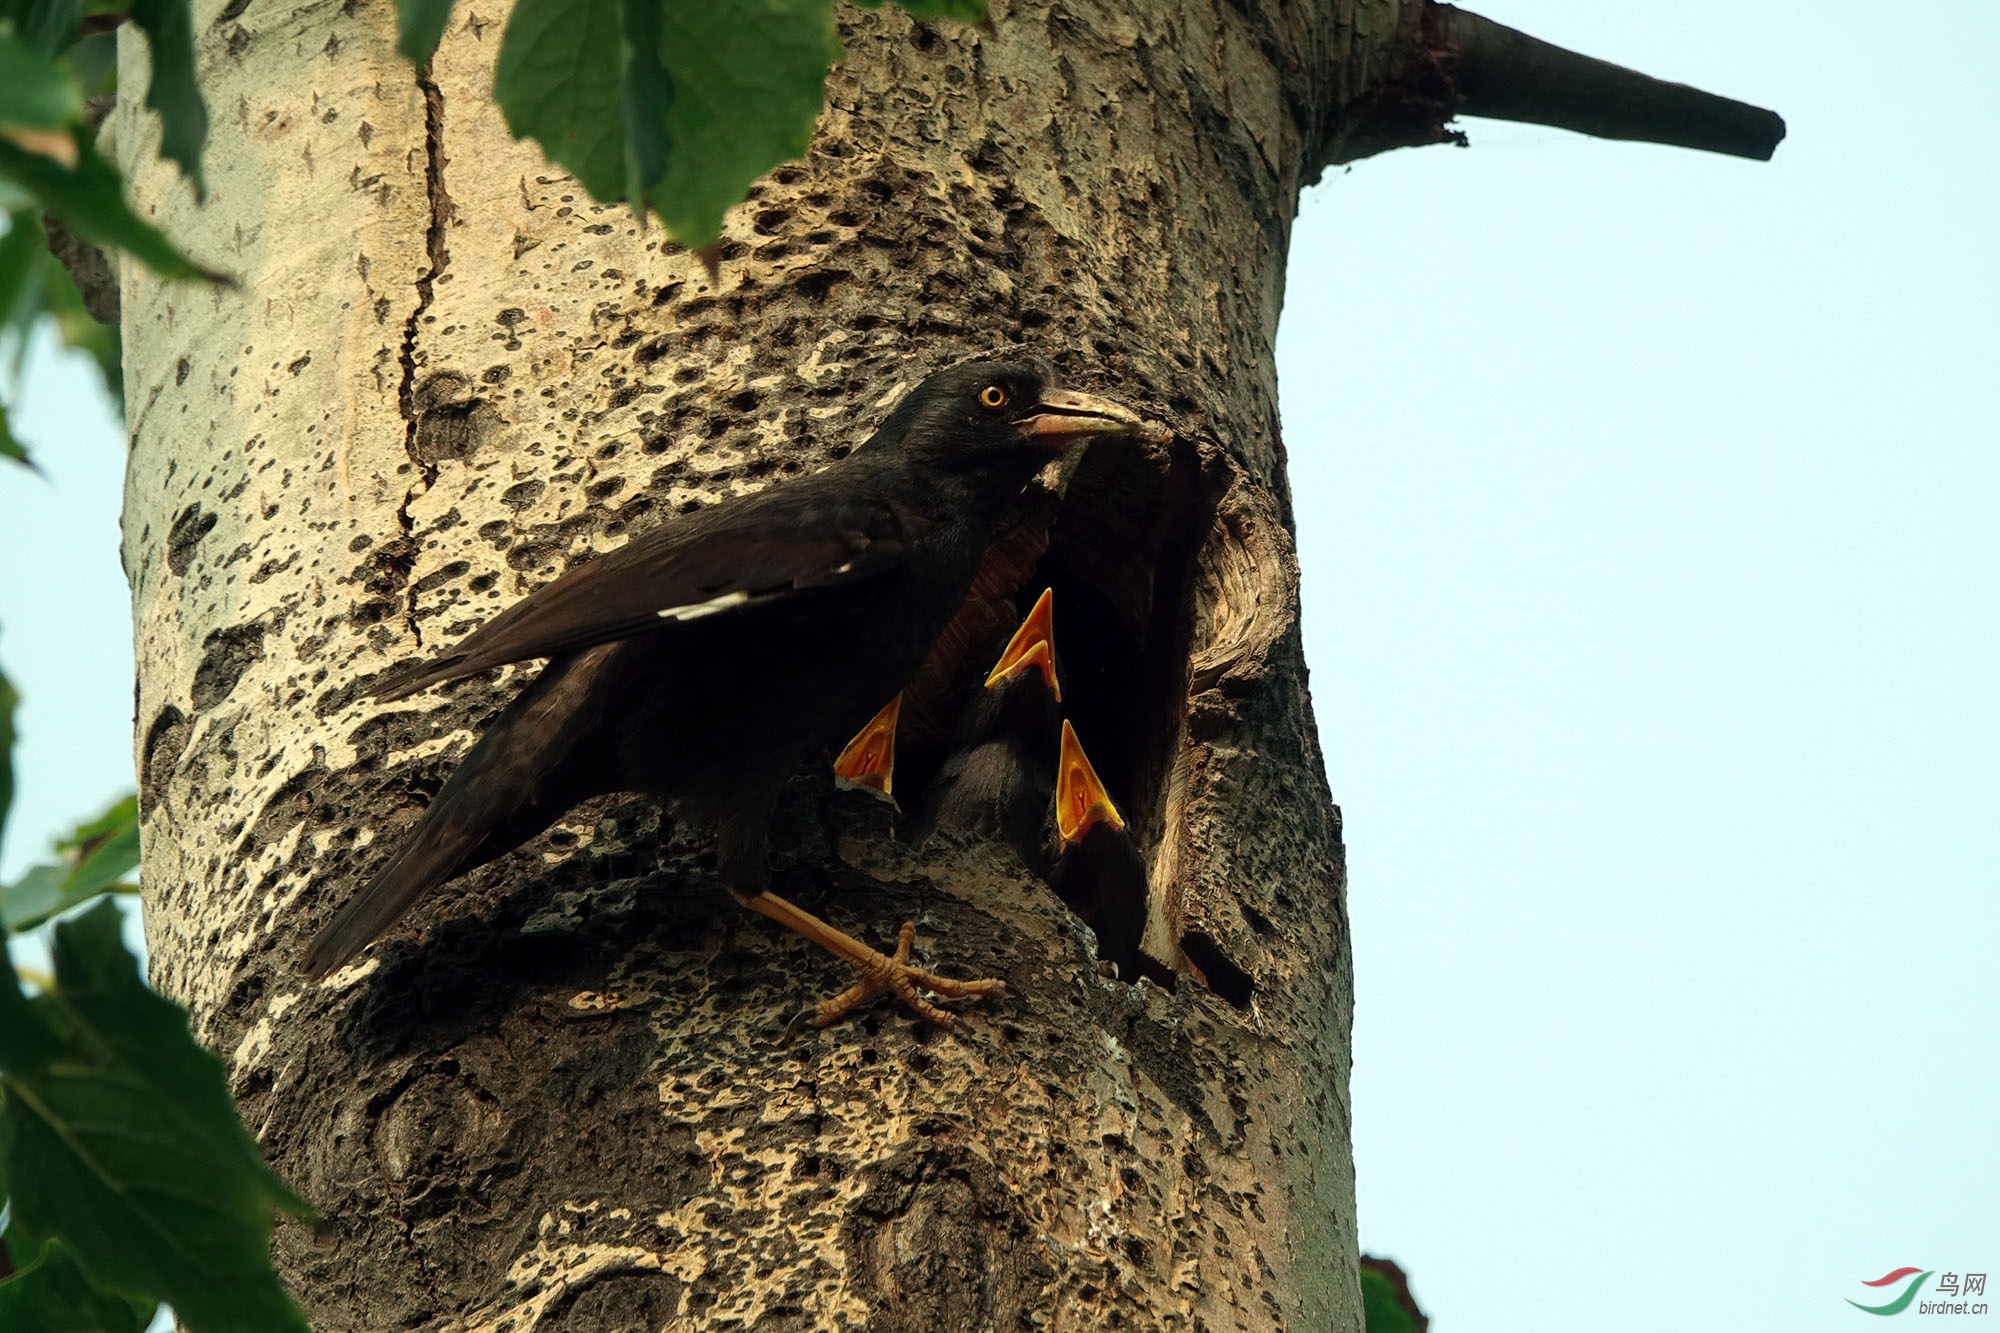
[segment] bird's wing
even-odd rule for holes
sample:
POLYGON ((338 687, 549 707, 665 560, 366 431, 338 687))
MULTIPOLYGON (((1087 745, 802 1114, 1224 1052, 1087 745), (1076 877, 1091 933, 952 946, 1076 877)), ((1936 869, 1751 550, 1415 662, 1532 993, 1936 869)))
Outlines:
POLYGON ((570 651, 716 615, 732 615, 761 604, 835 588, 882 576, 900 565, 909 546, 936 524, 914 511, 878 497, 818 495, 808 503, 727 506, 643 533, 612 553, 568 571, 480 628, 447 653, 377 691, 384 701, 405 697, 434 683, 508 663, 570 651))

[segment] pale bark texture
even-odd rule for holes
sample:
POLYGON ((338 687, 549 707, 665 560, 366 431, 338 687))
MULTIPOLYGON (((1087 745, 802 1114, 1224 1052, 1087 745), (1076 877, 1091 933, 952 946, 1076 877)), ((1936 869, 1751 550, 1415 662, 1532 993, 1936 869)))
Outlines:
MULTIPOLYGON (((154 128, 128 98, 114 130, 141 207, 200 259, 237 275, 233 291, 121 276, 132 450, 124 528, 138 639, 137 738, 154 983, 189 1004, 274 1164, 325 1218, 280 1226, 277 1258, 319 1329, 1358 1329, 1348 1093, 1351 992, 1339 818, 1326 789, 1305 685, 1272 352, 1298 189, 1329 162, 1438 137, 1454 103, 1413 7, 1382 0, 1002 3, 992 32, 843 9, 848 47, 807 160, 774 173, 729 217, 720 278, 619 207, 599 207, 505 127, 490 95, 503 0, 462 0, 431 69, 398 58, 385 1, 202 0, 196 22, 215 129, 206 208, 154 158, 154 128), (973 840, 904 846, 883 809, 806 773, 780 809, 779 888, 879 945, 912 916, 927 963, 1008 980, 1015 998, 976 1005, 945 1035, 881 1006, 824 1033, 791 1020, 850 979, 835 962, 729 901, 701 836, 639 799, 604 801, 436 897, 357 965, 311 987, 293 971, 300 946, 388 851, 528 666, 380 707, 367 687, 393 664, 442 647, 575 561, 695 506, 813 469, 856 444, 929 369, 1016 351, 1048 356, 1076 387, 1116 395, 1174 428, 1169 445, 1090 457, 1072 474, 1037 574, 1081 589, 1100 652, 1065 665, 1112 679, 1095 728, 1152 874, 1151 948, 1181 971, 1174 991, 1099 977, 1086 932, 1009 850, 973 840)), ((123 87, 143 88, 143 48, 127 37, 123 87)))

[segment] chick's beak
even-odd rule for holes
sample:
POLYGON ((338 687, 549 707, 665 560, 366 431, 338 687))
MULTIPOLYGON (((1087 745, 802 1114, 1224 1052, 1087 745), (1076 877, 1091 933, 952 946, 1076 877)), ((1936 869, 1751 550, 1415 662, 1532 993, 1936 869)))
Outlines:
POLYGON ((1106 398, 1067 390, 1049 389, 1043 391, 1033 410, 1017 422, 1017 429, 1029 439, 1052 448, 1059 448, 1078 438, 1097 435, 1160 436, 1162 432, 1129 409, 1106 398))

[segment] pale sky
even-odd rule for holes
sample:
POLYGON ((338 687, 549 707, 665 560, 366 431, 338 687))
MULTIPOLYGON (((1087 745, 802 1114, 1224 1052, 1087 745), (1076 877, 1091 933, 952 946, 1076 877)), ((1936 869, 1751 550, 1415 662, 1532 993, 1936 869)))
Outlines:
MULTIPOLYGON (((1298 227, 1278 359, 1305 575, 1305 629, 1321 736, 1349 840, 1357 987, 1355 1114, 1363 1248, 1404 1263, 1438 1333, 1869 1329, 1863 1281, 1902 1266, 2000 1275, 2000 1041, 2000 626, 2000 270, 1989 106, 2000 4, 1588 4, 1578 0, 1490 0, 1480 11, 1551 41, 1780 110, 1791 134, 1769 165, 1472 121, 1472 148, 1395 153, 1332 176, 1309 194, 1298 227)), ((16 874, 54 831, 131 784, 129 622, 116 556, 118 438, 79 368, 38 358, 21 432, 41 441, 52 484, 0 474, 0 658, 25 693, 22 791, 0 873, 16 874)))

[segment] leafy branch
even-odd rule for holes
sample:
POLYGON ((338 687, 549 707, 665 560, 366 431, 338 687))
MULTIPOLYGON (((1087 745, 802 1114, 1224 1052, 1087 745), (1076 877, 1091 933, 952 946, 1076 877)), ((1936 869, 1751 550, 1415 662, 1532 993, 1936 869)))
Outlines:
MULTIPOLYGON (((141 1333, 163 1301, 195 1333, 305 1333, 308 1325, 278 1280, 267 1255, 274 1209, 306 1214, 306 1206, 264 1166, 258 1146, 237 1118, 221 1061, 194 1041, 185 1009, 149 989, 122 938, 122 913, 106 895, 136 890, 127 878, 140 861, 136 799, 128 795, 57 842, 56 858, 0 888, 0 1190, 0 1330, 141 1333), (52 920, 55 971, 35 989, 25 986, 6 946, 7 933, 52 920), (55 919, 95 898, 101 900, 79 915, 55 919)), ((12 760, 18 695, 0 675, 0 834, 4 834, 16 787, 12 760)))
POLYGON ((262 1163, 260 1151, 235 1114, 221 1061, 193 1040, 185 1010, 149 989, 122 938, 122 913, 106 901, 54 927, 55 985, 37 995, 25 991, 5 950, 0 950, 0 1187, 7 1199, 8 1222, 0 1239, 14 1272, 0 1281, 0 1329, 143 1328, 163 1300, 194 1333, 306 1333, 309 1327, 272 1270, 268 1255, 273 1210, 310 1211, 262 1163))

